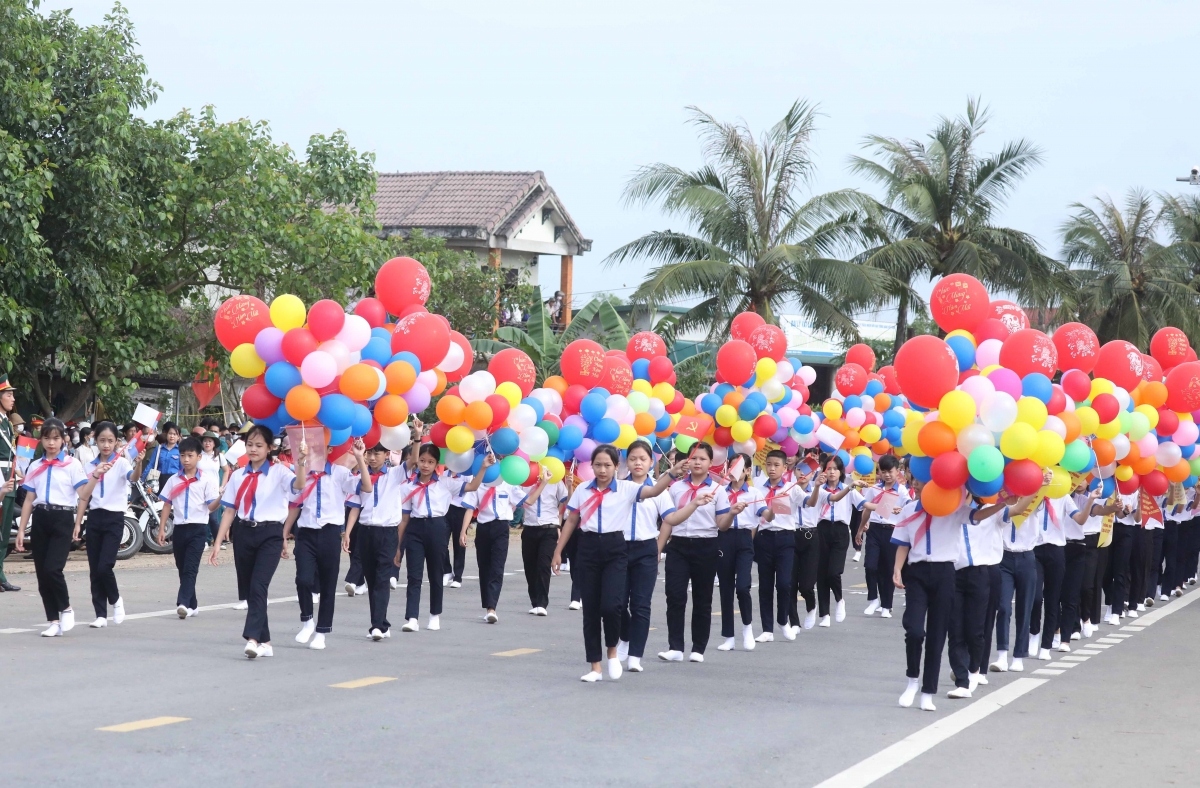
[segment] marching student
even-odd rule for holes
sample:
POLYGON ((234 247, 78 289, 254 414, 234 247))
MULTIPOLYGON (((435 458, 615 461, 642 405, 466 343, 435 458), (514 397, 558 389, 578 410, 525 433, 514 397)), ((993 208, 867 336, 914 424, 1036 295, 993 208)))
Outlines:
POLYGON ((296 583, 302 627, 295 637, 295 641, 317 651, 326 648, 326 635, 332 632, 347 500, 359 492, 371 493, 370 471, 365 459, 365 446, 360 437, 353 440, 352 449, 358 467, 358 477, 343 465, 333 463, 327 459, 322 470, 310 470, 306 445, 296 446, 296 476, 292 486, 295 499, 289 504, 291 515, 285 524, 283 535, 285 546, 295 524, 295 545, 296 583), (319 597, 319 607, 314 620, 314 596, 319 597))
POLYGON ((728 651, 733 649, 735 628, 733 605, 736 593, 742 628, 742 641, 744 650, 753 650, 755 646, 753 630, 753 603, 750 592, 752 578, 751 573, 755 553, 754 540, 759 520, 766 510, 760 490, 750 484, 752 463, 748 455, 737 454, 730 458, 729 467, 735 469, 737 460, 742 461, 740 478, 732 479, 726 490, 731 507, 740 504, 746 505, 733 518, 730 529, 717 532, 718 555, 717 574, 720 580, 719 595, 721 607, 721 630, 723 641, 717 650, 728 651))
MULTIPOLYGON (((24 552, 24 533, 32 514, 32 551, 38 587, 49 626, 41 635, 45 637, 59 637, 74 628, 75 618, 63 572, 71 546, 73 531, 73 514, 86 506, 86 501, 80 499, 79 490, 89 482, 81 463, 65 452, 66 427, 59 419, 49 418, 42 424, 40 440, 44 456, 32 462, 27 470, 21 485, 26 492, 15 537, 15 553, 24 552)), ((6 488, 14 482, 10 477, 6 488)))
POLYGON ((180 428, 173 422, 168 421, 163 425, 162 435, 151 437, 158 443, 146 453, 148 461, 143 474, 143 480, 156 492, 162 490, 169 477, 178 472, 180 467, 178 443, 181 437, 180 428))
POLYGON ((564 548, 577 528, 581 531, 576 556, 572 562, 572 575, 579 573, 582 601, 585 658, 591 670, 580 678, 583 682, 593 683, 602 680, 601 663, 602 656, 601 635, 607 652, 607 669, 611 679, 619 679, 623 672, 618 655, 621 609, 626 599, 628 549, 624 530, 632 520, 634 506, 637 501, 654 497, 665 491, 683 465, 681 460, 668 475, 664 473, 652 487, 630 481, 618 481, 615 476, 620 460, 619 451, 611 445, 601 443, 592 453, 591 462, 594 478, 574 489, 567 505, 567 514, 552 561, 552 571, 558 575, 564 548))
MULTIPOLYGON (((754 542, 754 559, 758 566, 760 615, 762 631, 755 642, 774 642, 774 623, 779 624, 786 640, 794 640, 799 627, 789 624, 789 616, 796 605, 797 584, 795 562, 796 551, 800 540, 797 535, 797 519, 806 494, 802 485, 787 481, 787 456, 782 450, 770 450, 765 459, 766 477, 760 492, 761 506, 753 507, 760 512, 761 521, 754 542)), ((806 598, 815 604, 812 588, 815 583, 817 550, 814 542, 811 555, 805 553, 812 570, 806 598)), ((814 531, 809 531, 805 542, 813 542, 814 531)), ((744 511, 738 519, 745 517, 744 511)))
POLYGON ((901 508, 911 500, 908 488, 899 481, 899 463, 893 455, 883 455, 877 463, 878 483, 862 492, 864 502, 859 507, 864 516, 853 543, 863 546, 868 605, 863 614, 871 615, 880 610, 882 618, 890 618, 894 595, 892 578, 896 546, 892 543, 891 538, 897 515, 896 508, 901 508), (881 509, 874 504, 882 498, 894 502, 881 509))
POLYGON ((1120 507, 1116 514, 1109 551, 1109 572, 1111 576, 1111 596, 1105 596, 1109 606, 1108 624, 1117 626, 1124 615, 1128 604, 1130 617, 1137 618, 1136 601, 1130 602, 1136 593, 1131 584, 1131 561, 1134 545, 1141 522, 1139 495, 1136 491, 1130 494, 1118 494, 1118 503, 1120 507))
MULTIPOLYGON (((381 444, 375 444, 366 450, 367 474, 359 473, 357 493, 350 501, 351 509, 342 539, 342 552, 357 551, 363 586, 368 596, 370 615, 369 637, 376 642, 392 637, 387 614, 394 579, 395 559, 398 553, 398 527, 401 520, 401 492, 409 477, 406 466, 386 466, 391 451, 381 444)), ((347 595, 357 594, 357 586, 348 580, 346 584, 347 595)))
MULTIPOLYGON (((514 511, 514 503, 521 494, 521 488, 503 481, 498 477, 494 482, 481 484, 477 489, 464 493, 463 500, 466 510, 459 542, 464 549, 472 521, 477 522, 475 542, 483 617, 490 625, 498 622, 497 607, 502 587, 514 511)), ((484 469, 491 464, 486 459, 484 469)), ((481 468, 480 479, 484 475, 481 468)))
POLYGON ((460 485, 452 500, 446 516, 448 535, 448 545, 443 553, 443 584, 453 588, 460 588, 465 568, 466 549, 461 540, 466 509, 462 491, 474 478, 468 473, 458 473, 447 470, 446 475, 457 481, 460 485))
POLYGON ((1193 516, 1192 507, 1195 495, 1195 487, 1184 489, 1184 503, 1172 505, 1166 519, 1163 546, 1163 571, 1160 580, 1160 600, 1164 601, 1182 594, 1182 587, 1187 578, 1183 576, 1182 568, 1184 561, 1187 529, 1187 525, 1193 516))
POLYGON ((914 499, 903 508, 892 537, 897 546, 893 577, 895 587, 906 591, 906 603, 903 617, 907 663, 908 685, 898 701, 901 706, 910 707, 920 689, 920 709, 935 711, 934 701, 955 591, 955 564, 958 559, 963 521, 980 522, 1006 509, 1003 503, 979 508, 965 499, 955 511, 947 515, 935 516, 925 511, 919 496, 925 483, 913 481, 914 499), (922 672, 922 650, 924 650, 924 664, 922 672))
MULTIPOLYGON (((199 607, 196 595, 196 583, 201 559, 208 540, 209 517, 220 505, 219 475, 210 469, 199 468, 203 453, 200 441, 193 437, 182 439, 179 445, 180 471, 166 481, 161 498, 164 504, 160 512, 156 542, 161 546, 166 545, 166 522, 173 517, 172 548, 179 579, 176 613, 180 619, 195 616, 199 607)), ((97 429, 104 429, 103 422, 97 429)))
MULTIPOLYGON (((130 481, 138 475, 144 452, 137 454, 133 461, 118 450, 118 428, 112 422, 102 421, 94 425, 98 455, 84 466, 90 480, 80 491, 80 499, 88 502, 86 545, 88 558, 92 601, 96 616, 90 628, 106 627, 108 605, 112 603, 114 624, 122 623, 126 615, 114 571, 118 549, 124 533, 124 517, 130 495, 130 481)), ((83 506, 76 513, 73 541, 78 540, 83 520, 83 506)))
POLYGON ((562 517, 561 513, 569 496, 566 485, 560 480, 551 484, 545 474, 531 490, 519 493, 516 505, 523 509, 523 523, 521 539, 522 559, 531 604, 530 615, 548 616, 549 591, 553 553, 557 544, 562 517))
MULTIPOLYGON (((1031 642, 1030 623, 1034 602, 1038 563, 1032 552, 1039 536, 1032 516, 1018 524, 1013 518, 1022 516, 1027 509, 1011 506, 1009 512, 1011 523, 1003 536, 1004 554, 1001 561, 1001 591, 995 625, 997 657, 988 667, 991 672, 1024 671, 1023 659, 1032 656, 1029 651, 1031 642), (1014 592, 1016 600, 1014 657, 1009 661, 1009 625, 1013 617, 1014 592)), ((1050 478, 1047 474, 1042 481, 1048 485, 1050 478)))
MULTIPOLYGON (((1102 504, 1094 501, 1090 515, 1083 525, 1083 551, 1082 574, 1080 585, 1078 616, 1081 621, 1080 631, 1083 638, 1089 638, 1098 630, 1101 617, 1103 582, 1107 567, 1108 547, 1098 548, 1104 517, 1116 512, 1120 506, 1116 502, 1102 504)), ((1086 482, 1076 488, 1074 495, 1077 506, 1081 506, 1089 496, 1086 482)), ((1098 478, 1093 483, 1101 490, 1102 482, 1098 478)))
MULTIPOLYGON (((1058 630, 1064 576, 1066 568, 1065 550, 1067 537, 1067 519, 1075 524, 1077 533, 1082 537, 1082 526, 1086 521, 1098 493, 1093 490, 1085 507, 1079 508, 1069 493, 1055 498, 1044 497, 1032 515, 1037 534, 1034 556, 1040 566, 1043 579, 1043 620, 1040 630, 1041 643, 1036 658, 1040 660, 1051 660, 1050 649, 1055 648, 1063 652, 1069 652, 1070 632, 1065 632, 1058 645, 1054 645, 1055 634, 1058 630)), ((1039 622, 1035 621, 1030 635, 1038 635, 1039 622)))
MULTIPOLYGON (((208 474, 218 481, 218 491, 230 471, 220 452, 220 439, 218 433, 211 431, 206 431, 199 437, 202 453, 197 467, 203 473, 208 474)), ((210 512, 209 523, 209 529, 205 540, 206 546, 214 540, 219 529, 220 517, 220 507, 219 502, 217 507, 210 512)))
MULTIPOLYGON (((350 560, 344 580, 344 590, 348 597, 367 595, 370 585, 365 576, 363 551, 358 546, 359 531, 354 531, 353 526, 361 515, 361 499, 352 499, 355 505, 347 501, 347 529, 344 535, 349 534, 349 550, 350 560)), ((396 485, 412 480, 416 472, 415 467, 410 467, 408 462, 413 446, 409 445, 402 450, 399 462, 394 462, 394 453, 381 444, 367 448, 367 461, 373 480, 385 473, 392 479, 392 469, 401 469, 393 480, 396 485), (373 463, 371 455, 378 455, 373 463)), ((390 591, 398 588, 399 567, 393 561, 396 550, 395 544, 387 556, 385 577, 390 591)), ((392 528, 397 527, 401 516, 399 500, 389 503, 382 511, 395 518, 386 524, 392 528)), ((373 490, 369 503, 378 504, 379 498, 378 491, 373 490)), ((343 552, 347 551, 344 537, 343 552)), ((371 523, 375 525, 382 525, 381 521, 371 523)))
MULTIPOLYGON (((443 606, 443 585, 440 581, 444 573, 442 563, 447 534, 446 514, 455 495, 476 490, 483 479, 483 470, 464 486, 463 481, 436 472, 440 459, 440 450, 431 443, 420 444, 415 461, 417 472, 401 489, 402 514, 397 533, 398 545, 394 560, 395 565, 399 567, 403 556, 407 563, 406 623, 401 627, 404 632, 419 632, 419 615, 424 571, 427 565, 430 582, 430 613, 426 628, 434 631, 440 630, 440 616, 443 606)), ((489 454, 483 461, 484 468, 489 467, 495 459, 489 454)))
MULTIPOLYGON (((801 629, 810 630, 817 624, 817 606, 816 587, 820 561, 820 545, 818 509, 807 504, 814 486, 814 466, 805 463, 795 465, 795 492, 800 493, 795 503, 791 504, 791 513, 798 526, 794 534, 793 588, 789 596, 789 608, 788 619, 793 637, 801 629), (804 599, 806 610, 805 618, 800 620, 797 596, 804 599)), ((785 638, 789 633, 785 629, 785 638)))
POLYGON ((246 588, 247 613, 242 635, 246 642, 244 653, 250 659, 273 656, 268 620, 267 601, 269 586, 285 548, 283 537, 284 522, 288 517, 288 504, 291 497, 295 475, 290 469, 269 459, 274 436, 270 428, 254 424, 245 435, 247 465, 233 472, 222 497, 225 508, 219 533, 210 553, 209 561, 212 566, 219 566, 219 548, 227 537, 232 537, 235 567, 239 588, 246 588))
POLYGON ((842 595, 841 579, 844 569, 850 539, 849 526, 852 511, 863 501, 861 494, 852 486, 845 483, 844 463, 840 457, 833 455, 825 459, 806 505, 817 508, 819 522, 818 529, 820 549, 817 580, 818 612, 820 618, 819 627, 830 627, 830 591, 837 603, 833 619, 840 623, 845 619, 845 602, 842 595))

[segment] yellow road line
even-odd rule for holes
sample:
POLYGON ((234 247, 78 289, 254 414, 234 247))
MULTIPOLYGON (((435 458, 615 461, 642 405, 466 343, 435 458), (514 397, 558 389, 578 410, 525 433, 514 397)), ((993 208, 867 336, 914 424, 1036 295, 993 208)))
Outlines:
POLYGON ((538 653, 542 650, 541 649, 525 648, 520 648, 512 650, 494 653, 491 656, 504 657, 514 657, 538 653))
POLYGON ((191 720, 190 718, 167 716, 163 716, 103 727, 96 729, 102 731, 126 733, 150 728, 163 726, 191 720))
POLYGON ((397 680, 396 677, 371 676, 363 678, 329 685, 332 688, 355 689, 379 684, 397 680))

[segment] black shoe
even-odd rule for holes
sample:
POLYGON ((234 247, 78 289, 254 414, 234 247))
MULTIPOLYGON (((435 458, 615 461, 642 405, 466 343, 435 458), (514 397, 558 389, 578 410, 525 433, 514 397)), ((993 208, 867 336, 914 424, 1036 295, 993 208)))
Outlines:
POLYGON ((6 581, 0 584, 0 590, 12 592, 18 592, 21 590, 20 588, 6 581))

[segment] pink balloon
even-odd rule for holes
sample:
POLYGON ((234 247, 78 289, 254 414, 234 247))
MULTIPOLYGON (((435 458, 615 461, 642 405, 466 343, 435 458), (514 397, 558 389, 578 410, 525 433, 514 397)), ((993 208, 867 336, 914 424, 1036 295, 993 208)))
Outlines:
POLYGON ((988 378, 997 391, 1002 391, 1017 399, 1022 396, 1022 386, 1020 377, 1014 372, 1006 368, 1000 368, 989 374, 988 378))
POLYGON ((594 470, 593 472, 590 461, 585 461, 581 462, 578 462, 575 469, 575 475, 584 481, 590 481, 595 478, 594 470))
POLYGON ((303 382, 311 387, 319 389, 331 384, 338 373, 337 362, 333 356, 326 352, 318 350, 309 353, 302 363, 300 369, 303 382))
POLYGON ((1173 435, 1173 440, 1182 447, 1195 443, 1200 437, 1200 429, 1194 421, 1181 420, 1173 435))
POLYGON ((424 410, 429 406, 431 398, 430 391, 423 386, 414 384, 410 390, 402 395, 409 407, 409 412, 415 414, 424 410))
POLYGON ((996 339, 989 339, 980 343, 976 350, 976 363, 981 369, 999 364, 1000 351, 1003 345, 1003 341, 996 339))

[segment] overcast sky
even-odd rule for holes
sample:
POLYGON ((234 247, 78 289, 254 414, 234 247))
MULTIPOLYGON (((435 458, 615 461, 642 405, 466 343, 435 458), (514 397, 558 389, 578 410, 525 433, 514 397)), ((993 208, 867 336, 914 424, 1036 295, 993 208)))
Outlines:
MULTIPOLYGON (((866 185, 847 172, 847 160, 867 133, 904 137, 923 136, 941 115, 961 114, 970 95, 982 96, 993 117, 983 148, 990 152, 1009 139, 1024 137, 1043 147, 1046 163, 1025 182, 1001 217, 1006 224, 1033 233, 1051 255, 1059 253, 1058 229, 1071 203, 1139 187, 1154 191, 1189 187, 1173 181, 1200 160, 1197 132, 1200 110, 1194 85, 1200 12, 1195 2, 907 2, 779 3, 688 0, 377 2, 350 0, 314 2, 176 2, 125 0, 152 77, 164 87, 153 118, 212 103, 221 118, 267 119, 276 138, 302 151, 309 135, 343 129, 358 149, 375 151, 379 170, 543 170, 586 236, 594 240, 593 251, 576 259, 576 302, 601 289, 627 296, 649 267, 641 263, 606 271, 600 263, 611 250, 649 230, 682 227, 651 208, 625 208, 620 191, 635 168, 657 160, 691 168, 701 161, 694 130, 686 125, 684 107, 694 104, 724 119, 744 119, 756 132, 774 123, 797 97, 819 104, 824 114, 816 138, 817 190, 866 185)), ((111 2, 53 0, 42 8, 72 8, 83 22, 99 22, 111 2)), ((559 284, 556 260, 543 258, 542 289, 550 294, 559 284)))

